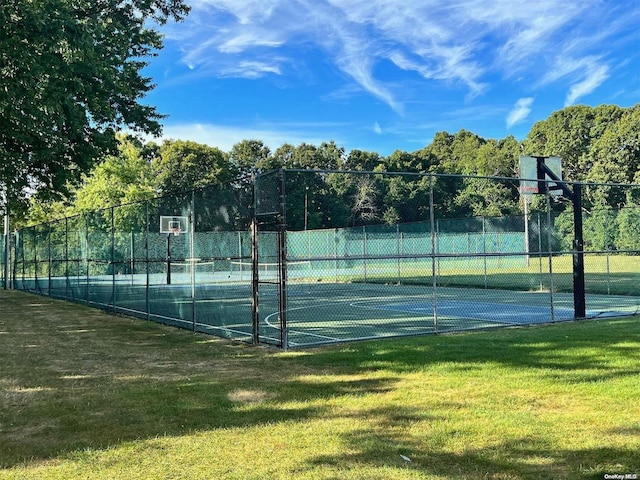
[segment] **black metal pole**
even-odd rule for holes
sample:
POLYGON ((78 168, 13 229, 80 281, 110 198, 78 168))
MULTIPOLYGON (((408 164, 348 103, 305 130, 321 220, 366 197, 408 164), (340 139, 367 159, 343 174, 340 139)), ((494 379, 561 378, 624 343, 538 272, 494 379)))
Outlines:
POLYGON ((114 207, 111 207, 110 211, 111 223, 111 262, 110 260, 112 271, 112 306, 114 314, 116 311, 117 298, 116 297, 117 293, 116 282, 116 275, 115 242, 115 226, 114 211, 114 207))
POLYGON ((171 234, 170 232, 167 236, 167 254, 166 258, 167 266, 167 285, 171 285, 171 263, 170 242, 171 234))
POLYGON ((586 318, 585 284, 584 261, 583 219, 582 216, 582 191, 581 184, 575 183, 573 190, 574 228, 573 259, 573 275, 574 297, 574 314, 575 318, 586 318))
MULTIPOLYGON (((259 235, 256 202, 256 181, 255 172, 251 172, 252 192, 252 216, 250 230, 251 228, 251 237, 252 289, 252 340, 254 345, 258 345, 260 341, 259 328, 260 328, 259 313, 259 273, 258 269, 259 263, 258 236, 259 235)), ((240 250, 239 255, 239 261, 242 262, 242 253, 240 250)))
POLYGON ((278 217, 277 236, 278 240, 278 258, 279 280, 279 307, 282 349, 287 351, 288 345, 287 299, 287 265, 286 238, 287 234, 285 174, 283 169, 279 169, 280 181, 280 214, 278 217))
POLYGON ((9 256, 10 248, 10 238, 9 231, 10 233, 9 220, 9 215, 8 198, 5 202, 4 229, 4 242, 2 255, 4 260, 3 263, 3 287, 6 291, 9 287, 9 268, 10 254, 9 256))
POLYGON ((585 282, 584 263, 584 249, 583 230, 582 207, 582 185, 579 183, 573 183, 573 191, 559 178, 555 174, 545 163, 546 157, 534 157, 537 161, 537 169, 539 189, 547 193, 549 189, 545 176, 559 183, 552 188, 561 190, 566 197, 572 200, 573 205, 574 227, 573 258, 573 285, 574 307, 574 319, 586 318, 585 282))

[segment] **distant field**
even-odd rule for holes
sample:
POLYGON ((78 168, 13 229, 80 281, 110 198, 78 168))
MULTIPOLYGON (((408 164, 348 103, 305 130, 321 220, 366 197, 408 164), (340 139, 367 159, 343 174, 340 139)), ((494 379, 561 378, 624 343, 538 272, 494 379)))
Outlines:
MULTIPOLYGON (((552 257, 552 264, 550 268, 548 258, 531 257, 527 267, 523 257, 509 258, 488 258, 486 263, 479 257, 448 258, 436 263, 438 285, 530 291, 541 290, 550 290, 552 280, 554 290, 560 292, 570 292, 573 288, 573 259, 571 255, 552 257), (553 274, 553 280, 549 274, 550 270, 553 274)), ((587 293, 623 295, 640 294, 640 257, 619 255, 607 257, 600 255, 585 255, 585 281, 587 293)), ((405 262, 398 268, 389 263, 383 265, 370 262, 367 275, 355 275, 349 280, 360 282, 399 282, 410 285, 432 284, 431 262, 405 262)))
POLYGON ((602 479, 607 474, 640 474, 640 318, 571 322, 547 326, 350 344, 288 353, 236 344, 140 320, 108 315, 101 311, 13 291, 0 291, 0 479, 147 479, 151 478, 298 479, 602 479))

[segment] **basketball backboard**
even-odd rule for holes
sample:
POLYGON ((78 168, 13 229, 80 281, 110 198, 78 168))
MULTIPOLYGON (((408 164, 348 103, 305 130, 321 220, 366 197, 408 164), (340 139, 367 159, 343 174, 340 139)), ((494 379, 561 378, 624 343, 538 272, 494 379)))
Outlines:
POLYGON ((184 216, 160 216, 160 233, 162 233, 178 235, 189 231, 189 226, 188 217, 184 216))
MULTIPOLYGON (((537 158, 530 156, 520 156, 519 161, 520 195, 529 195, 543 193, 539 191, 537 162, 537 158)), ((559 157, 544 157, 544 164, 562 181, 562 159, 559 157)), ((547 184, 547 189, 551 195, 561 195, 563 191, 552 189, 557 186, 556 182, 550 181, 547 184)), ((551 178, 546 174, 544 180, 551 180, 551 178)))

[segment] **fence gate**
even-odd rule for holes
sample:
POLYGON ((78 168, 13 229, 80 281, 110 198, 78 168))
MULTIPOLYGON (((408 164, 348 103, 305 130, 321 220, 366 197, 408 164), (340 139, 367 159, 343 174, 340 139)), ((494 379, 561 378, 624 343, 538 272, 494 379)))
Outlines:
POLYGON ((266 343, 276 345, 284 349, 288 347, 286 309, 287 296, 286 291, 287 280, 286 259, 286 228, 284 171, 280 170, 257 176, 254 185, 254 216, 252 232, 253 292, 254 318, 254 343, 266 343))

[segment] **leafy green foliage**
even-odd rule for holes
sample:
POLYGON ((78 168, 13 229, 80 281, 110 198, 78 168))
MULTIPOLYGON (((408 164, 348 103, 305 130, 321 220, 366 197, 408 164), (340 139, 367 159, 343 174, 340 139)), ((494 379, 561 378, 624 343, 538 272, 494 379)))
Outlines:
POLYGON ((237 176, 238 170, 227 160, 227 155, 217 148, 204 145, 189 141, 165 141, 159 150, 159 155, 153 162, 160 191, 164 193, 185 191, 215 183, 222 183, 229 182, 237 176))
POLYGON ((150 20, 163 25, 170 17, 180 21, 189 10, 182 0, 146 0, 142 2, 114 0, 13 0, 0 3, 0 57, 1 61, 0 90, 0 182, 6 186, 12 203, 23 201, 27 190, 36 192, 43 197, 55 197, 69 190, 104 152, 113 152, 116 146, 115 133, 126 126, 135 131, 157 134, 161 131, 159 121, 162 117, 155 108, 140 103, 140 99, 153 87, 151 80, 140 73, 146 62, 162 45, 161 34, 150 26, 150 20))
POLYGON ((627 250, 636 251, 640 250, 640 206, 636 205, 631 205, 621 210, 616 219, 616 224, 618 231, 615 241, 616 248, 620 250, 627 250))
MULTIPOLYGON (((592 149, 590 153, 592 167, 587 173, 587 179, 592 182, 609 183, 632 183, 640 168, 640 105, 639 105, 624 112, 612 128, 605 129, 601 136, 594 139, 592 149)), ((606 190, 600 189, 597 199, 601 203, 617 207, 623 206, 626 199, 624 195, 615 195, 607 194, 606 190)))
POLYGON ((114 211, 114 224, 117 230, 126 232, 146 223, 144 206, 138 202, 152 198, 156 195, 155 176, 150 164, 141 155, 141 142, 129 137, 119 136, 118 155, 110 155, 93 169, 90 175, 84 177, 83 183, 76 193, 73 211, 78 213, 91 211, 117 205, 124 205, 114 211))
MULTIPOLYGON (((523 214, 517 180, 505 180, 518 176, 518 156, 523 153, 563 156, 565 180, 588 180, 596 182, 634 182, 640 177, 640 105, 627 109, 605 105, 596 108, 582 106, 566 108, 537 123, 521 145, 512 135, 501 140, 485 139, 464 129, 456 133, 438 132, 431 144, 416 152, 394 151, 388 158, 373 152, 355 149, 348 153, 332 141, 317 146, 305 143, 298 145, 284 144, 273 152, 259 140, 247 140, 237 143, 228 154, 216 148, 187 141, 165 141, 162 145, 133 143, 121 136, 119 155, 108 157, 103 166, 84 178, 84 184, 77 192, 73 212, 146 198, 152 192, 164 193, 185 191, 210 185, 233 185, 233 195, 240 194, 247 209, 252 205, 252 174, 280 168, 319 171, 313 175, 289 172, 286 176, 287 224, 293 230, 417 222, 429 219, 430 194, 433 186, 435 218, 458 218, 474 216, 505 216, 523 214), (400 176, 392 172, 433 173, 434 177, 400 176), (337 169, 362 173, 348 175, 320 172, 337 169), (152 165, 153 174, 139 172, 146 165, 152 165), (388 175, 369 176, 367 172, 392 173, 388 175), (487 177, 506 177, 503 182, 487 177)), ((585 230, 591 232, 587 248, 596 250, 619 245, 631 245, 630 240, 617 240, 618 235, 632 236, 613 219, 605 227, 604 213, 640 203, 640 190, 593 183, 584 186, 585 230)), ((570 249, 573 235, 572 213, 564 213, 569 202, 554 205, 560 234, 558 241, 570 249)), ((49 204, 33 202, 32 219, 43 219, 62 210, 49 204)), ((541 195, 530 199, 529 212, 546 211, 546 201, 541 195)), ((242 217, 238 211, 231 216, 242 217)))

